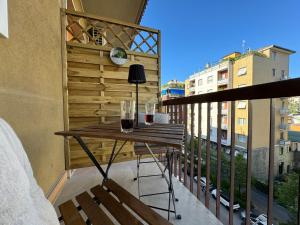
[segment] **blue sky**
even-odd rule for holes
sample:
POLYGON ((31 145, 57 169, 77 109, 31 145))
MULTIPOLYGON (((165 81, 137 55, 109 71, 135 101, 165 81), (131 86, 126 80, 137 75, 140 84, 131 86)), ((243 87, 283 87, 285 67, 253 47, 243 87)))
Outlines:
POLYGON ((207 62, 214 62, 218 60, 223 56, 234 51, 242 51, 242 40, 246 40, 246 48, 256 49, 268 45, 274 44, 291 49, 297 52, 290 57, 290 77, 300 77, 300 0, 253 0, 249 1, 241 0, 160 0, 149 0, 145 13, 141 22, 142 25, 160 29, 162 33, 162 84, 171 79, 185 80, 187 76, 198 70, 202 69, 207 62))

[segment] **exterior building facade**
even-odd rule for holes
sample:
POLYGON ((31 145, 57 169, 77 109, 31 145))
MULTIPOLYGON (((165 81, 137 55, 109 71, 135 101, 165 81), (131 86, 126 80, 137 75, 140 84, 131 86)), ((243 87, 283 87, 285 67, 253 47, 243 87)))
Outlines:
POLYGON ((185 83, 177 80, 171 80, 166 83, 168 84, 163 85, 161 89, 162 89, 161 93, 162 101, 180 97, 184 97, 185 95, 185 83))
MULTIPOLYGON (((295 52, 278 46, 273 45, 253 51, 249 51, 243 54, 236 52, 223 57, 219 63, 189 77, 188 82, 190 86, 189 91, 190 95, 207 93, 222 90, 228 88, 237 88, 288 79, 289 69, 289 55, 295 52)), ((268 176, 269 138, 269 130, 270 100, 252 100, 252 134, 253 164, 253 175, 261 181, 265 182, 268 176)), ((275 117, 275 155, 274 172, 275 176, 288 172, 293 166, 293 157, 289 150, 290 141, 288 141, 287 130, 288 102, 286 98, 274 99, 275 117)), ((235 106, 235 149, 246 157, 247 148, 248 126, 248 101, 236 101, 235 106)), ((231 108, 229 103, 223 103, 222 108, 222 143, 225 147, 231 145, 229 135, 231 121, 230 122, 231 108), (223 110, 223 106, 228 110, 223 110)), ((216 143, 217 107, 216 103, 213 102, 211 112, 211 141, 216 143)), ((206 127, 207 109, 203 103, 202 119, 202 138, 206 139, 207 125, 206 127)), ((195 133, 197 137, 197 124, 198 112, 195 108, 195 133)))

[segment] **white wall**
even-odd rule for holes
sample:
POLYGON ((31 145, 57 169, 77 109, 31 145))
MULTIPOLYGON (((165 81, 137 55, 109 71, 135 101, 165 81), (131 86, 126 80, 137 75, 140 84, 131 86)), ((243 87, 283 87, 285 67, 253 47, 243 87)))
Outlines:
POLYGON ((7 4, 7 0, 0 0, 0 37, 4 37, 8 38, 8 21, 7 4))

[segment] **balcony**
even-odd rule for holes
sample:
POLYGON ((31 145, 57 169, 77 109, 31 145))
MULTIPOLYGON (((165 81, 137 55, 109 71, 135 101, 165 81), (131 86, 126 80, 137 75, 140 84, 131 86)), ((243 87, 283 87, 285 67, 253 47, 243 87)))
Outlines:
POLYGON ((226 130, 228 129, 228 124, 224 123, 221 124, 221 129, 226 130))
POLYGON ((228 108, 222 108, 221 111, 222 115, 228 115, 228 108))
POLYGON ((284 139, 280 139, 279 142, 280 147, 281 146, 285 146, 290 145, 290 141, 284 139))
POLYGON ((289 111, 287 108, 281 108, 280 110, 280 114, 281 116, 285 116, 288 115, 289 111))
POLYGON ((217 81, 218 86, 228 85, 229 79, 228 78, 224 78, 217 81))
POLYGON ((280 130, 285 131, 288 129, 288 125, 286 124, 280 124, 279 127, 280 130))
MULTIPOLYGON (((36 40, 28 40, 28 35, 24 35, 24 43, 30 43, 30 48, 36 47, 35 43, 46 43, 44 39, 51 32, 53 37, 49 46, 60 46, 62 41, 62 49, 57 49, 54 58, 50 58, 51 66, 46 63, 31 64, 27 69, 32 66, 38 73, 42 71, 46 78, 48 69, 53 75, 51 85, 44 85, 42 79, 31 76, 31 82, 22 82, 21 91, 17 89, 19 85, 3 89, 3 98, 9 105, 3 112, 21 134, 20 137, 26 144, 30 159, 34 162, 34 173, 42 184, 45 192, 49 191, 52 197, 52 188, 59 189, 67 182, 54 206, 67 200, 101 182, 98 171, 92 165, 85 153, 73 139, 60 140, 52 134, 59 126, 67 129, 89 125, 104 124, 108 126, 106 133, 110 133, 110 124, 120 119, 120 101, 135 99, 135 86, 127 83, 128 70, 130 65, 135 63, 144 64, 148 82, 139 86, 141 107, 152 98, 159 106, 159 111, 164 110, 164 106, 173 106, 172 122, 186 124, 187 119, 195 116, 194 112, 187 113, 190 106, 230 101, 234 109, 236 101, 249 101, 239 111, 248 112, 249 118, 252 114, 251 100, 281 98, 300 96, 300 79, 294 79, 242 88, 222 91, 222 96, 217 92, 200 95, 191 92, 194 96, 159 102, 158 98, 161 73, 161 39, 159 30, 128 23, 141 19, 136 15, 127 16, 127 22, 67 10, 62 10, 60 26, 53 26, 48 23, 53 17, 43 14, 47 20, 36 20, 36 33, 44 35, 35 35, 36 40), (128 61, 122 65, 115 65, 109 57, 111 49, 122 46, 128 55, 128 61), (47 90, 47 94, 55 93, 55 98, 35 95, 24 91, 31 88, 34 93, 40 90, 47 90), (21 92, 20 99, 25 101, 10 101, 11 96, 18 96, 21 92), (66 174, 72 171, 72 176, 68 180, 66 174), (61 183, 60 176, 64 171, 64 176, 61 183), (64 86, 61 97, 58 93, 64 86), (56 177, 60 183, 56 186, 56 177), (20 118, 20 111, 25 118, 20 118), (56 90, 50 91, 53 86, 56 90), (41 28, 46 27, 47 32, 41 28), (45 104, 40 103, 41 98, 45 104), (60 29, 51 28, 62 28, 62 35, 60 29), (52 120, 44 120, 48 117, 52 120)), ((191 142, 187 142, 188 135, 186 134, 182 151, 172 162, 175 194, 180 198, 176 206, 182 216, 182 220, 169 219, 174 224, 185 224, 189 225, 204 224, 216 225, 227 224, 242 224, 233 200, 241 201, 236 197, 238 178, 234 176, 238 169, 235 165, 235 148, 228 147, 230 153, 222 158, 223 146, 219 144, 226 144, 227 139, 222 139, 218 134, 217 145, 208 141, 202 145, 204 152, 200 147, 198 154, 202 152, 202 157, 198 161, 194 151, 195 135, 191 135, 191 142), (216 189, 215 193, 207 188, 202 191, 200 180, 195 181, 195 169, 204 167, 206 168, 201 176, 206 177, 209 185, 211 176, 215 178, 211 181, 216 189), (228 185, 226 191, 230 197, 228 206, 222 206, 220 193, 225 194, 222 185, 223 167, 221 163, 225 163, 228 170, 226 177, 228 185), (215 199, 211 196, 216 193, 215 199)), ((132 144, 115 159, 122 162, 113 164, 110 176, 133 195, 137 196, 137 183, 133 181, 136 171, 136 162, 132 144)), ((105 139, 100 141, 88 136, 87 141, 99 161, 104 164, 109 160, 109 147, 113 146, 112 142, 105 139)), ((245 185, 242 189, 248 220, 251 206, 251 179, 253 175, 250 166, 243 176, 245 185)), ((145 193, 160 191, 165 184, 160 177, 140 183, 145 193)), ((168 204, 165 196, 140 199, 146 203, 163 207, 168 204)), ((268 206, 259 212, 272 215, 276 223, 280 218, 272 207, 276 202, 271 198, 267 201, 268 206)), ((219 125, 218 130, 232 128, 230 137, 234 138, 234 119, 228 124, 219 125)), ((274 176, 271 172, 267 177, 269 193, 273 193, 273 184, 274 176)), ((151 164, 146 164, 143 173, 160 172, 151 164)), ((22 58, 29 47, 23 44, 24 51, 14 52, 22 58)), ((252 165, 253 158, 249 156, 255 151, 247 151, 248 166, 252 165)), ((21 80, 14 68, 11 74, 13 80, 21 80)), ((228 79, 218 80, 217 86, 228 85, 228 79)), ((144 0, 140 7, 135 7, 142 14, 142 7, 148 4, 144 0)), ((226 113, 219 104, 219 118, 226 113)), ((271 168, 275 157, 270 153, 269 162, 271 168)), ((207 132, 209 135, 211 126, 208 118, 207 132)), ((117 11, 126 14, 127 7, 117 11)), ((52 8, 42 13, 59 11, 52 8)), ((274 116, 271 111, 269 116, 261 115, 268 119, 274 116)), ((130 3, 130 12, 134 11, 132 7, 135 1, 130 3)), ((158 211, 162 216, 166 217, 166 213, 158 211)), ((16 68, 23 64, 13 63, 16 68)), ((20 14, 26 23, 27 17, 20 14)), ((12 51, 11 47, 7 46, 7 52, 12 51)), ((288 145, 289 141, 283 140, 284 145, 288 145)), ((253 122, 249 122, 249 133, 253 122)), ((270 143, 272 148, 277 143, 270 143)), ((247 136, 251 142, 252 135, 247 136)), ((82 223, 90 224, 90 220, 82 223)), ((10 9, 12 13, 18 10, 10 9)), ((8 41, 14 42, 14 37, 8 41)), ((25 75, 32 75, 25 71, 25 75)), ((185 46, 186 42, 179 43, 185 46)), ((125 15, 117 15, 121 18, 125 15)), ((267 124, 273 124, 271 120, 267 124)))
MULTIPOLYGON (((195 196, 188 189, 184 187, 180 181, 174 178, 174 185, 175 193, 178 198, 180 203, 176 204, 176 209, 182 216, 181 220, 176 220, 172 214, 170 218, 170 222, 175 225, 180 224, 197 225, 199 222, 214 225, 222 225, 222 223, 214 217, 213 213, 207 210, 203 204, 199 202, 195 196)), ((58 205, 85 191, 90 188, 95 186, 102 182, 102 180, 99 175, 99 171, 94 167, 85 168, 76 170, 72 176, 72 177, 65 186, 55 204, 56 211, 59 215, 58 205)), ((111 175, 112 179, 114 180, 132 194, 138 197, 137 186, 137 181, 133 181, 136 171, 136 160, 112 164, 111 175)), ((161 177, 153 178, 143 179, 141 186, 142 194, 159 192, 168 186, 161 177)), ((168 201, 168 195, 159 195, 159 197, 147 197, 141 198, 144 203, 156 206, 167 207, 168 201)), ((141 173, 145 174, 158 173, 160 172, 157 167, 150 163, 146 164, 142 164, 141 173)), ((167 213, 162 211, 157 210, 163 217, 167 217, 167 213)))

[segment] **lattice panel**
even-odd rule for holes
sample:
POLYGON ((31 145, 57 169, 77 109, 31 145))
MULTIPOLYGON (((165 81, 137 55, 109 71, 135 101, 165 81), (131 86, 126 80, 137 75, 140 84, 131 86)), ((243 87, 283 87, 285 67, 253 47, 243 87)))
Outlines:
POLYGON ((67 24, 66 28, 68 35, 68 42, 74 42, 88 44, 97 45, 101 44, 102 46, 113 47, 121 47, 127 50, 149 54, 158 54, 158 42, 159 38, 158 36, 158 32, 155 32, 151 29, 149 29, 135 25, 136 26, 131 26, 106 20, 102 20, 85 16, 84 17, 76 14, 77 13, 66 13, 67 17, 67 24))

